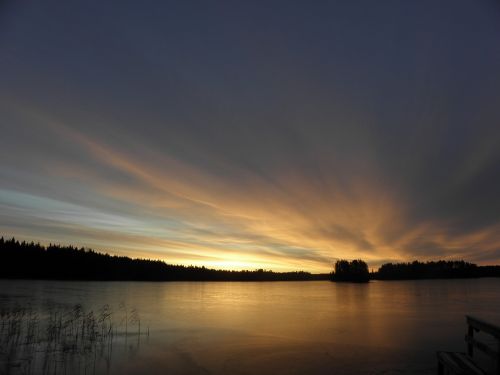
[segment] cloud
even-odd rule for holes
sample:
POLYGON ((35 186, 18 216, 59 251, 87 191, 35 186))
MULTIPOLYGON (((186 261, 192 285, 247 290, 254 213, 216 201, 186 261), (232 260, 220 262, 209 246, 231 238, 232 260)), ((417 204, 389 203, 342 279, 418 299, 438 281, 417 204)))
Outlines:
POLYGON ((233 16, 221 18, 220 8, 208 6, 202 18, 180 4, 167 10, 161 5, 143 21, 146 10, 126 2, 121 13, 101 5, 92 28, 81 21, 96 3, 84 1, 64 10, 54 2, 46 9, 35 2, 11 7, 2 26, 6 55, 0 62, 4 79, 0 94, 2 146, 0 150, 1 231, 45 241, 65 241, 130 255, 160 257, 168 261, 243 268, 303 269, 327 272, 336 258, 364 258, 374 265, 386 260, 432 259, 459 257, 485 263, 498 261, 499 248, 500 170, 498 94, 500 52, 495 48, 500 32, 496 8, 449 0, 456 12, 444 15, 441 6, 425 2, 394 6, 365 4, 364 10, 348 4, 314 5, 306 19, 297 4, 277 10, 227 4, 224 11, 233 16), (478 26, 471 35, 464 23, 478 26), (52 12, 66 13, 54 22, 52 12), (132 31, 128 26, 136 21, 140 27, 132 31))

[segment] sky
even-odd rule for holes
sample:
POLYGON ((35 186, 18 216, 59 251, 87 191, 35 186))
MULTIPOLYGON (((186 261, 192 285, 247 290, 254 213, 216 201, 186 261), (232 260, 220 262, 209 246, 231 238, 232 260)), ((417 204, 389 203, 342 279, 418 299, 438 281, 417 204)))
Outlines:
POLYGON ((0 235, 22 239, 89 247, 114 254, 165 260, 170 263, 234 269, 302 270, 327 273, 336 259, 365 259, 371 268, 390 261, 463 259, 480 264, 500 264, 500 3, 496 0, 455 0, 223 1, 195 2, 187 1, 7 0, 0 2, 0 235))

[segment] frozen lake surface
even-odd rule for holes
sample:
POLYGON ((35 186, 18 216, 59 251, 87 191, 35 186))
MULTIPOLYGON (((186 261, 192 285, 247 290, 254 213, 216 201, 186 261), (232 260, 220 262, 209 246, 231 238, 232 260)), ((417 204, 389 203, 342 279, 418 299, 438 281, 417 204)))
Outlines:
POLYGON ((106 345, 85 351, 84 359, 47 357, 44 364, 42 354, 28 367, 24 364, 22 351, 11 354, 12 365, 5 367, 7 353, 3 353, 4 371, 13 374, 27 372, 32 373, 143 374, 433 374, 436 368, 436 350, 464 350, 465 314, 471 314, 496 323, 500 323, 500 279, 466 279, 459 280, 377 281, 366 284, 343 284, 324 281, 306 282, 102 282, 22 281, 0 280, 0 308, 4 313, 27 308, 41 320, 59 311, 63 316, 79 304, 86 313, 93 311, 97 323, 103 306, 108 305, 117 334, 106 345), (140 320, 141 335, 136 334, 140 320))

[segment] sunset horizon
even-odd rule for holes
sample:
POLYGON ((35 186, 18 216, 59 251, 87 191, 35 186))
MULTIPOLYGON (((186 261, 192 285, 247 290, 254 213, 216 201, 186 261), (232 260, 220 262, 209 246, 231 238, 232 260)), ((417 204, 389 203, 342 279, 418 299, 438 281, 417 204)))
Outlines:
POLYGON ((70 5, 8 2, 2 5, 0 110, 2 114, 0 162, 0 231, 14 237, 74 244, 131 256, 163 259, 169 262, 227 268, 303 269, 316 272, 328 270, 336 258, 364 259, 371 264, 418 259, 465 259, 480 264, 500 263, 499 191, 500 187, 500 115, 497 88, 500 81, 500 51, 494 46, 500 33, 494 4, 471 5, 466 2, 453 3, 454 12, 448 14, 438 5, 410 3, 361 8, 343 3, 312 5, 303 16, 300 4, 262 9, 254 4, 205 5, 196 12, 185 4, 166 4, 156 9, 127 3, 117 14, 113 5, 103 5, 96 14, 83 2, 70 5), (463 25, 476 25, 472 34, 463 25))
MULTIPOLYGON (((265 264, 259 263, 254 266, 248 265, 237 265, 236 262, 224 262, 225 266, 218 266, 217 262, 212 265, 208 265, 204 263, 176 263, 167 258, 128 255, 126 251, 114 251, 108 248, 102 249, 74 243, 65 243, 54 240, 44 241, 34 238, 21 238, 10 235, 4 235, 0 234, 0 238, 9 241, 15 240, 16 242, 29 244, 32 243, 47 248, 51 246, 66 248, 73 248, 88 251, 93 251, 98 253, 112 256, 125 257, 132 259, 156 261, 164 262, 164 264, 187 267, 204 267, 215 270, 240 271, 253 271, 262 270, 276 272, 306 272, 314 274, 330 274, 334 269, 335 262, 342 260, 350 261, 359 259, 364 260, 360 258, 350 258, 346 257, 342 258, 332 258, 331 262, 327 267, 318 269, 290 268, 278 268, 274 269, 265 264)), ((484 262, 474 263, 466 258, 450 257, 452 258, 427 257, 426 258, 396 259, 388 259, 378 262, 367 262, 368 267, 370 272, 374 272, 381 266, 385 264, 404 264, 416 262, 452 262, 456 261, 465 262, 481 266, 500 266, 500 264, 492 262, 484 262)))
POLYGON ((117 375, 249 375, 500 374, 500 0, 399 0, 259 1, 5 0, 0 2, 0 375, 117 375))

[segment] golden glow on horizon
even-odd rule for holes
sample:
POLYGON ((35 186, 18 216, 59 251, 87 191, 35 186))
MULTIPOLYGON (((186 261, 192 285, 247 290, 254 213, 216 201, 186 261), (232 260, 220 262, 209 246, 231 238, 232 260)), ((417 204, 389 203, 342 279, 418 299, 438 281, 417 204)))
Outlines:
POLYGON ((470 259, 470 248, 479 249, 474 254, 479 261, 482 255, 499 248, 499 225, 462 235, 450 234, 447 223, 437 221, 421 223, 408 229, 406 200, 378 179, 368 174, 351 181, 349 186, 341 186, 334 177, 324 178, 320 185, 301 176, 293 169, 274 171, 275 179, 271 182, 256 173, 233 165, 228 161, 218 161, 227 171, 236 172, 240 177, 238 182, 230 184, 207 171, 171 157, 164 151, 160 154, 147 149, 128 153, 45 118, 44 123, 60 138, 82 152, 102 169, 116 172, 128 178, 132 183, 125 184, 109 178, 100 171, 87 165, 60 160, 46 168, 53 177, 85 185, 100 199, 121 202, 119 216, 124 218, 123 223, 110 222, 105 225, 97 225, 75 218, 72 224, 56 218, 44 223, 45 227, 29 232, 16 228, 6 228, 10 234, 23 238, 70 243, 134 257, 161 259, 170 263, 232 269, 305 270, 315 272, 329 272, 336 258, 363 258, 372 266, 388 260, 405 261, 412 259, 460 257, 470 259), (435 253, 425 253, 427 248, 433 249, 435 253))

